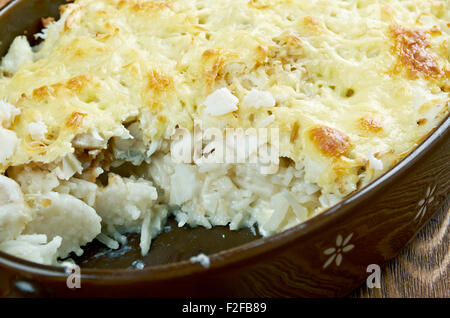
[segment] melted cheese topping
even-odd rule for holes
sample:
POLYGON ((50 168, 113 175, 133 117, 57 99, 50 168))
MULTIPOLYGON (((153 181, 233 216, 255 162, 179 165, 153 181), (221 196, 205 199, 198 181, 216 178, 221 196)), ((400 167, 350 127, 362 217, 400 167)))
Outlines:
MULTIPOLYGON (((51 22, 40 36, 47 39, 15 68, 9 67, 11 58, 7 56, 0 82, 0 95, 21 111, 11 126, 19 141, 14 153, 1 158, 0 171, 4 172, 7 168, 32 162, 47 163, 59 161, 74 150, 72 140, 94 134, 106 140, 116 136, 127 137, 124 124, 138 119, 146 144, 170 137, 177 126, 193 129, 193 119, 202 119, 206 127, 256 127, 263 121, 267 127, 280 129, 280 154, 297 162, 305 162, 306 180, 319 184, 327 192, 349 193, 355 189, 360 169, 376 159, 382 161, 385 170, 411 149, 448 114, 449 88, 449 33, 450 9, 447 1, 423 0, 338 1, 330 0, 233 0, 151 1, 129 0, 79 0, 62 8, 63 14, 59 22, 51 22), (216 91, 225 88, 237 99, 230 112, 209 113, 205 100, 216 91), (29 124, 39 122, 47 128, 42 139, 30 136, 29 124)), ((11 54, 18 55, 16 46, 11 54)))

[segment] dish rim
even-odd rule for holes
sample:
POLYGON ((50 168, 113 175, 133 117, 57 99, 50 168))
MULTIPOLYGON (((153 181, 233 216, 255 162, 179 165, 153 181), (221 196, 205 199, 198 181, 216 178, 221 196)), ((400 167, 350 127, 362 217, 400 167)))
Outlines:
MULTIPOLYGON (((140 269, 133 269, 121 268, 113 269, 81 268, 81 279, 86 281, 101 279, 103 283, 126 284, 136 281, 141 281, 144 276, 146 282, 172 279, 219 269, 238 264, 268 253, 287 247, 292 243, 302 237, 306 237, 318 230, 322 229, 345 214, 351 213, 357 204, 368 199, 390 184, 429 152, 433 145, 446 138, 450 138, 450 114, 448 114, 437 127, 430 131, 422 141, 400 161, 382 175, 361 189, 353 193, 333 206, 308 220, 282 232, 265 237, 228 249, 209 255, 210 267, 206 268, 197 263, 193 263, 189 260, 180 261, 166 264, 150 266, 140 269)), ((57 280, 62 278, 66 279, 68 274, 63 266, 45 265, 28 261, 0 251, 0 266, 36 276, 44 277, 57 280)), ((6 10, 21 1, 13 0, 0 8, 0 15, 6 10)))

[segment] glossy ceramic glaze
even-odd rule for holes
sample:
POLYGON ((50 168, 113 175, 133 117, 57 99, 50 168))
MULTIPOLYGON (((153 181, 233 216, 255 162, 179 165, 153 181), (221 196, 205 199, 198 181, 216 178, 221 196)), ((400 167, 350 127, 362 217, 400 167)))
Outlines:
MULTIPOLYGON (((253 297, 270 296, 274 297, 293 296, 344 296, 368 278, 368 265, 375 264, 380 266, 396 255, 441 206, 449 204, 450 172, 450 118, 447 118, 420 146, 390 171, 368 186, 322 214, 285 232, 265 238, 253 235, 249 230, 233 232, 221 227, 212 230, 179 228, 171 221, 169 230, 156 239, 148 256, 142 258, 135 247, 137 240, 135 236, 130 236, 130 244, 113 253, 95 243, 88 245, 84 256, 77 260, 81 266, 81 289, 71 289, 67 287, 68 272, 61 268, 39 265, 15 258, 0 252, 0 296, 72 296, 113 297, 136 296, 144 297, 189 296, 248 296, 253 297), (201 252, 210 254, 211 265, 208 269, 189 261, 189 257, 201 252), (137 259, 146 265, 143 269, 135 269, 132 264, 137 259)), ((30 35, 40 30, 40 17, 57 16, 57 6, 65 1, 45 0, 17 0, 0 12, 0 56, 5 53, 9 44, 16 35, 26 33, 30 35)))

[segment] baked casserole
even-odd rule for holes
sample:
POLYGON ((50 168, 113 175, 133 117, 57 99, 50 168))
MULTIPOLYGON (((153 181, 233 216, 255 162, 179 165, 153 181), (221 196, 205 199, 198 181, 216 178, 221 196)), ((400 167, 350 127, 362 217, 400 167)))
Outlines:
POLYGON ((386 172, 423 140, 448 114, 450 83, 449 43, 450 11, 447 1, 269 0, 182 0, 152 1, 130 0, 79 0, 61 7, 60 20, 44 19, 45 28, 35 37, 43 40, 33 47, 23 35, 15 39, 0 66, 0 250, 39 263, 58 265, 72 253, 81 256, 83 246, 96 239, 113 249, 127 243, 125 233, 140 232, 142 255, 148 254, 152 239, 162 231, 168 217, 175 217, 179 226, 228 226, 233 230, 248 226, 265 236, 283 231, 324 211, 386 172), (259 132, 271 137, 260 139, 259 132))

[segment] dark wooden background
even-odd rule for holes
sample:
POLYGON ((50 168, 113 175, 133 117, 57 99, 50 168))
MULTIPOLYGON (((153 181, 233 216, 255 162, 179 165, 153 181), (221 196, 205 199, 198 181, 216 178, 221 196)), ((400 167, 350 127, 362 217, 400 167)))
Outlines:
MULTIPOLYGON (((352 297, 446 297, 450 298, 450 275, 449 271, 450 263, 450 239, 449 228, 450 210, 447 205, 439 211, 427 224, 410 244, 402 250, 398 256, 387 264, 382 272, 382 280, 380 289, 370 289, 363 285, 350 295, 352 297)), ((1 8, 12 0, 0 0, 0 8, 1 8)))
POLYGON ((450 298, 450 235, 449 230, 450 210, 448 205, 441 208, 432 218, 419 233, 401 252, 397 257, 389 262, 382 271, 380 289, 369 289, 365 284, 350 295, 352 297, 423 297, 427 298, 434 297, 443 297, 450 298))

